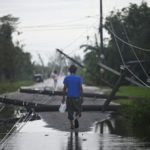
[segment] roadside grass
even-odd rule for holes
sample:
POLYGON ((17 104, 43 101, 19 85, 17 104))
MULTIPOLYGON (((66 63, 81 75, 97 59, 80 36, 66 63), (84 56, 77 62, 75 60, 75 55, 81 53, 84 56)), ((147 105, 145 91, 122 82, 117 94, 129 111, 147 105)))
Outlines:
POLYGON ((143 100, 141 99, 145 100, 143 99, 150 99, 150 89, 148 88, 143 87, 129 86, 121 86, 119 89, 119 90, 116 95, 119 96, 128 96, 131 98, 129 99, 119 99, 115 101, 121 104, 124 104, 129 105, 134 101, 139 99, 143 100))
POLYGON ((122 96, 122 95, 127 96, 133 96, 137 97, 150 98, 150 88, 141 87, 131 86, 122 86, 119 88, 119 92, 118 90, 117 95, 122 96))
POLYGON ((127 99, 119 99, 114 101, 120 104, 121 104, 121 113, 125 116, 131 117, 133 115, 135 118, 136 116, 136 112, 138 115, 140 109, 140 111, 141 114, 142 114, 141 112, 148 111, 149 113, 146 114, 149 114, 150 113, 150 108, 149 110, 143 110, 146 109, 149 107, 150 107, 150 90, 149 88, 133 86, 121 86, 119 89, 119 90, 116 95, 119 96, 128 96, 131 98, 127 99), (137 112, 138 110, 138 113, 137 112))
POLYGON ((0 85, 0 94, 4 93, 11 92, 18 90, 21 86, 28 86, 34 84, 34 82, 32 81, 18 81, 14 82, 1 82, 0 85))
POLYGON ((146 136, 150 137, 150 118, 149 120, 150 112, 150 90, 149 88, 145 88, 130 86, 122 86, 117 93, 117 95, 122 96, 128 96, 131 98, 129 99, 120 99, 116 101, 117 103, 121 104, 121 108, 119 112, 120 112, 121 115, 128 119, 128 122, 130 122, 134 129, 135 133, 138 133, 139 130, 142 130, 144 134, 144 136, 146 136))

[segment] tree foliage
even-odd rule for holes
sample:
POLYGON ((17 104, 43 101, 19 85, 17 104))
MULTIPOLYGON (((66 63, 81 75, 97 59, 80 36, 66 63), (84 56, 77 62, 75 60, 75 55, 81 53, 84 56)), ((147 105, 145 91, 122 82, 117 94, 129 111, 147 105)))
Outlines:
MULTIPOLYGON (((105 26, 109 33, 111 38, 110 39, 108 46, 111 50, 111 54, 109 51, 106 51, 106 55, 114 55, 116 59, 114 60, 116 61, 111 61, 113 56, 109 56, 107 60, 107 64, 115 69, 119 70, 119 66, 123 64, 123 62, 127 63, 131 61, 138 61, 138 59, 144 61, 142 60, 149 62, 150 58, 150 51, 148 52, 134 48, 121 41, 117 38, 116 40, 113 33, 112 35, 112 32, 120 38, 129 44, 135 45, 140 48, 146 49, 150 49, 149 39, 150 37, 150 30, 149 26, 150 22, 150 8, 146 5, 148 4, 143 2, 139 7, 137 4, 130 4, 130 6, 126 8, 124 8, 120 11, 114 12, 112 11, 110 16, 107 17, 106 20, 105 26), (123 60, 124 61, 121 60, 121 57, 118 50, 117 44, 119 46, 123 60)), ((146 74, 144 74, 144 72, 141 68, 139 63, 135 64, 131 66, 130 64, 130 67, 135 74, 140 77, 141 77, 142 81, 147 79, 146 74)), ((142 64, 144 68, 144 69, 149 75, 149 71, 150 63, 144 63, 146 64, 142 64)))
MULTIPOLYGON (((147 52, 142 50, 136 49, 126 44, 127 43, 131 44, 144 49, 150 49, 150 41, 149 43, 150 35, 150 30, 149 26, 150 22, 150 9, 145 2, 142 2, 140 6, 136 4, 130 4, 129 7, 124 8, 120 10, 114 11, 111 12, 111 13, 106 19, 104 26, 110 36, 109 40, 107 45, 104 46, 104 52, 105 58, 104 63, 108 66, 116 70, 120 71, 120 66, 124 63, 122 62, 126 63, 130 61, 137 61, 137 56, 139 60, 149 61, 150 59, 150 52, 147 52), (118 46, 120 51, 120 53, 118 50, 118 46), (120 55, 121 52, 121 57, 120 55), (123 57, 123 62, 122 60, 123 57)), ((96 43, 93 47, 89 45, 85 46, 88 51, 85 56, 85 61, 84 61, 86 65, 89 69, 94 70, 96 65, 91 63, 98 61, 97 58, 98 51, 101 52, 100 46, 96 43)), ((109 72, 105 71, 104 75, 103 76, 106 80, 112 82, 110 83, 115 83, 116 81, 116 76, 109 72)), ((149 63, 144 67, 145 71, 150 73, 148 68, 150 67, 149 63)), ((135 65, 134 67, 135 71, 134 73, 140 74, 141 68, 139 69, 135 69, 135 65)), ((98 73, 98 69, 97 72, 97 76, 99 76, 98 73)), ((146 76, 142 76, 143 79, 146 76)), ((97 81, 99 80, 97 77, 97 81)), ((92 78, 89 79, 92 80, 92 78)), ((138 66, 139 68, 139 63, 138 66)))
POLYGON ((28 77, 28 76, 32 74, 32 68, 31 57, 29 53, 24 53, 22 47, 18 45, 20 44, 15 45, 13 42, 12 35, 16 30, 16 26, 18 22, 18 18, 16 18, 11 15, 7 15, 7 16, 0 17, 0 80, 17 80, 28 77))
POLYGON ((100 80, 100 76, 99 71, 98 61, 99 49, 100 49, 98 45, 96 46, 86 45, 82 45, 81 48, 84 48, 84 52, 86 52, 86 54, 84 58, 84 62, 83 63, 85 64, 85 68, 88 68, 85 71, 84 76, 86 84, 87 83, 91 85, 93 84, 98 85, 100 80))
MULTIPOLYGON (((105 26, 109 33, 111 37, 109 44, 113 49, 116 48, 116 44, 114 40, 114 36, 110 30, 112 31, 119 37, 125 41, 142 48, 149 49, 150 49, 150 45, 149 41, 150 37, 150 31, 149 27, 150 21, 150 9, 147 5, 147 3, 143 3, 139 6, 135 4, 130 4, 130 6, 126 8, 123 8, 120 12, 119 10, 116 12, 112 11, 110 16, 107 17, 106 20, 105 26)), ((135 58, 132 51, 131 52, 131 47, 120 41, 118 41, 119 45, 121 48, 125 61, 127 61, 135 59, 135 58)), ((150 55, 148 55, 142 51, 135 49, 137 54, 140 59, 149 60, 149 57, 150 55)))

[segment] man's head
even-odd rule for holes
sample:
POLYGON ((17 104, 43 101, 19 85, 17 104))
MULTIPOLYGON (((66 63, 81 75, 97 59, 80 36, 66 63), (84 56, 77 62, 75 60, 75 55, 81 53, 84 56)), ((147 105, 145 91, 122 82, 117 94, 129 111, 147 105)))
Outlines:
POLYGON ((74 65, 71 65, 69 68, 69 72, 72 73, 76 73, 77 69, 78 68, 74 65))
POLYGON ((54 70, 54 73, 57 74, 57 70, 54 70))

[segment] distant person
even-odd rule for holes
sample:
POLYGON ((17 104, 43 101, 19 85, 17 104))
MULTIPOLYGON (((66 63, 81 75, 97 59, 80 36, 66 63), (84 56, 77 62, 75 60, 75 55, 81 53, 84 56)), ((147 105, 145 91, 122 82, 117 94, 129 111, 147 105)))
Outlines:
POLYGON ((54 70, 54 71, 51 75, 52 78, 54 82, 54 92, 56 90, 57 86, 58 78, 58 74, 56 70, 54 70))
POLYGON ((83 94, 82 81, 80 77, 81 76, 75 75, 77 68, 75 65, 71 65, 69 69, 70 75, 67 75, 64 80, 63 95, 62 103, 64 103, 66 101, 67 108, 68 114, 68 118, 70 121, 71 129, 77 128, 79 127, 79 123, 78 120, 80 116, 81 118, 82 105, 81 107, 83 100, 83 94), (65 95, 67 91, 67 97, 65 100, 65 95))

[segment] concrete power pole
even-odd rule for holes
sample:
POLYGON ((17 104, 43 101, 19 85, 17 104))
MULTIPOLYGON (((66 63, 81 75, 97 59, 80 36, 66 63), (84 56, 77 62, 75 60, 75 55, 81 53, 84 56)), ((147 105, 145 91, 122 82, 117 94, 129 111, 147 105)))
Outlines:
POLYGON ((100 58, 103 64, 104 55, 103 42, 103 4, 102 0, 100 0, 100 23, 99 27, 100 39, 100 46, 101 54, 99 51, 100 55, 99 53, 100 57, 100 58))
MULTIPOLYGON (((100 44, 99 57, 99 61, 102 63, 104 63, 104 55, 103 40, 103 2, 104 1, 100 0, 100 19, 99 28, 100 40, 100 44)), ((99 71, 100 75, 100 78, 103 78, 103 75, 104 69, 100 67, 100 73, 99 71)), ((102 84, 102 82, 99 83, 102 84)))

